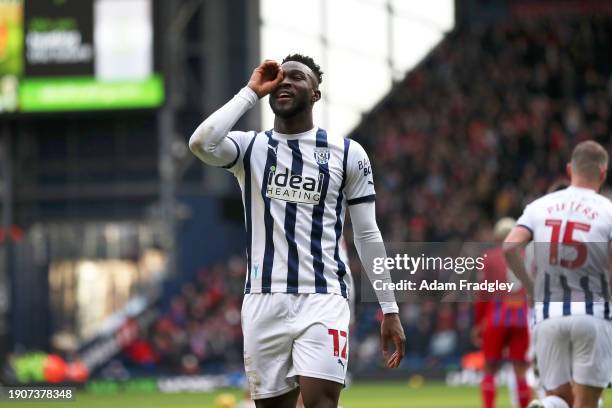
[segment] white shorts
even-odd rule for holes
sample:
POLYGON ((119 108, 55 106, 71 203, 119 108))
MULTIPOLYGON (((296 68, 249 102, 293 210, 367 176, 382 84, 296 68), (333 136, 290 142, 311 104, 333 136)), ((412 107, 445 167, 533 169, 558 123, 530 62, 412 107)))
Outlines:
POLYGON ((296 376, 305 376, 328 380, 344 384, 348 359, 348 331, 350 316, 349 306, 346 299, 337 294, 298 294, 272 293, 270 294, 247 294, 244 298, 241 315, 244 340, 244 356, 245 370, 252 398, 257 399, 269 398, 285 394, 298 386, 296 376))
POLYGON ((603 388, 607 386, 612 378, 612 322, 586 315, 575 315, 550 318, 537 323, 534 332, 534 344, 541 383, 546 390, 552 390, 564 384, 572 382, 583 385, 603 388))

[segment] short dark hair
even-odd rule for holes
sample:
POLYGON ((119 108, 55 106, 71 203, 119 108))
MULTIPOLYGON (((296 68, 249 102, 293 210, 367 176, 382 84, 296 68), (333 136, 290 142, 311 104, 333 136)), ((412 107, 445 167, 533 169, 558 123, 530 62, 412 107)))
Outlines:
POLYGON ((315 61, 311 57, 295 53, 297 54, 292 54, 288 55, 282 60, 283 65, 285 62, 292 61, 299 62, 309 67, 313 72, 317 78, 319 85, 322 81, 323 72, 319 65, 315 63, 315 61))

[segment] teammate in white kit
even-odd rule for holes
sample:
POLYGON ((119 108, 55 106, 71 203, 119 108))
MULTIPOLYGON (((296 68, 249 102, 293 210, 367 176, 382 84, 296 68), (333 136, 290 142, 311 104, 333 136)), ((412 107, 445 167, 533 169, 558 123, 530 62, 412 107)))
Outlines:
POLYGON ((542 384, 548 396, 539 401, 533 401, 528 407, 562 408, 566 407, 597 408, 600 395, 612 377, 612 328, 609 291, 608 260, 609 243, 612 239, 612 203, 598 193, 606 178, 608 166, 608 154, 602 146, 592 140, 577 144, 567 168, 571 181, 570 187, 546 195, 527 206, 504 244, 508 265, 527 289, 535 303, 534 347, 542 384), (520 257, 520 247, 533 239, 538 274, 534 285, 520 257))
MULTIPOLYGON (((242 190, 247 237, 247 274, 242 312, 245 369, 252 396, 258 407, 294 407, 300 391, 306 407, 336 407, 346 374, 348 347, 349 306, 347 300, 350 289, 346 275, 350 273, 341 241, 346 208, 350 209, 355 245, 363 260, 364 244, 383 241, 375 220, 375 194, 370 163, 364 149, 357 143, 313 126, 312 106, 322 97, 319 88, 323 73, 310 57, 295 54, 287 57, 281 65, 268 59, 255 69, 247 85, 232 99, 209 117, 195 130, 189 142, 191 151, 207 164, 226 168, 236 176, 242 190), (264 132, 230 131, 241 116, 267 94, 275 116, 274 129, 264 132)), ((380 303, 385 315, 381 327, 383 349, 389 367, 397 367, 404 354, 405 339, 394 297, 380 303), (392 342, 396 351, 389 357, 387 345, 392 342)))

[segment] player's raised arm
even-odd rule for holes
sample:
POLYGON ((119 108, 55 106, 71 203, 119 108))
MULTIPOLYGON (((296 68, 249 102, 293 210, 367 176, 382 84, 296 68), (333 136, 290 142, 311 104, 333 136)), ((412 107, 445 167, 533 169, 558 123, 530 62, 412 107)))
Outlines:
POLYGON ((282 69, 276 61, 266 60, 255 69, 247 85, 227 103, 208 117, 199 125, 190 138, 189 143, 190 150, 205 163, 215 166, 227 166, 235 161, 240 155, 239 141, 226 137, 239 118, 255 105, 258 99, 268 94, 277 87, 283 77, 282 69))

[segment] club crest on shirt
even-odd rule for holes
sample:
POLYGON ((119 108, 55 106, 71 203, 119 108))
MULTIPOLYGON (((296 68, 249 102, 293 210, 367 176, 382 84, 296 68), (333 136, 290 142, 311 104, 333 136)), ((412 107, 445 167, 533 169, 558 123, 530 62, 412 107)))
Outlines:
POLYGON ((314 157, 317 163, 321 165, 329 163, 328 162, 330 157, 330 153, 329 148, 325 147, 316 147, 314 150, 314 157))

